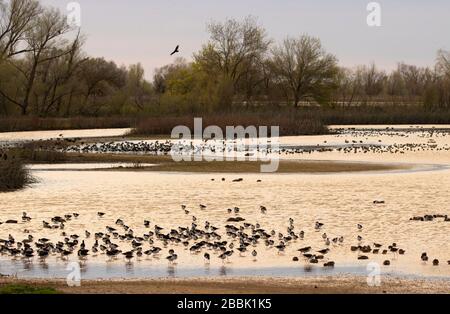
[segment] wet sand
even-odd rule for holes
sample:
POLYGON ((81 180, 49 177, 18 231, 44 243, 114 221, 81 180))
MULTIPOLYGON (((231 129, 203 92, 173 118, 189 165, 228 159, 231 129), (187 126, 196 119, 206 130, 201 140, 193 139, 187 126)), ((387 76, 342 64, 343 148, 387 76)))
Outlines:
MULTIPOLYGON (((66 153, 66 163, 133 163, 137 165, 132 169, 138 171, 181 172, 204 173, 261 173, 261 164, 267 164, 267 162, 257 161, 218 161, 206 162, 202 161, 198 162, 176 162, 169 156, 147 155, 111 154, 94 154, 66 153), (141 164, 155 164, 149 168, 141 164)), ((277 173, 327 173, 375 171, 403 170, 411 168, 413 165, 390 163, 364 162, 328 161, 298 160, 280 160, 277 173)), ((130 170, 129 167, 113 167, 107 170, 121 171, 119 170, 130 170)))
POLYGON ((404 279, 393 277, 383 278, 380 286, 369 286, 366 281, 366 277, 344 276, 336 276, 334 277, 306 278, 292 279, 244 277, 239 278, 177 279, 127 280, 110 280, 82 281, 80 287, 68 287, 64 280, 53 280, 49 279, 35 280, 28 280, 8 278, 0 278, 0 287, 11 284, 21 284, 36 287, 49 287, 66 294, 314 294, 360 294, 407 293, 411 294, 422 293, 433 293, 446 294, 450 293, 450 281, 440 280, 410 279, 404 279))

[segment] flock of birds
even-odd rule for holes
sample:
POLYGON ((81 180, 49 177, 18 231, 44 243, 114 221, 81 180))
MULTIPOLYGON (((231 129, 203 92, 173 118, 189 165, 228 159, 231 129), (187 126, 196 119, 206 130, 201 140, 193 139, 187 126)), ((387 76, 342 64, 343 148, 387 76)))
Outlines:
MULTIPOLYGON (((202 255, 205 263, 209 263, 215 258, 227 263, 233 255, 242 258, 249 255, 256 261, 263 249, 284 256, 288 255, 293 262, 303 261, 308 264, 320 264, 324 267, 335 267, 335 262, 329 255, 335 249, 355 240, 356 244, 349 245, 349 251, 356 253, 357 260, 367 260, 371 258, 370 254, 386 256, 382 264, 388 267, 397 256, 406 254, 406 250, 395 243, 385 244, 374 242, 367 243, 363 237, 363 226, 359 224, 355 226, 354 239, 348 239, 341 235, 333 236, 329 235, 323 222, 318 221, 312 226, 320 239, 320 246, 306 245, 309 240, 304 230, 299 229, 293 218, 289 218, 285 230, 277 231, 270 228, 264 228, 257 222, 250 222, 240 214, 240 207, 227 208, 223 215, 228 214, 223 225, 214 225, 208 221, 200 222, 195 215, 188 225, 168 229, 144 220, 139 228, 145 228, 145 232, 139 234, 121 218, 116 218, 99 230, 86 230, 81 234, 69 234, 66 230, 67 225, 79 218, 79 213, 71 213, 53 217, 47 221, 42 221, 42 228, 49 231, 48 237, 38 237, 33 235, 27 227, 33 220, 26 212, 17 220, 0 221, 0 232, 3 224, 17 224, 24 227, 21 237, 9 235, 4 239, 0 239, 0 254, 7 257, 29 259, 37 258, 44 260, 52 256, 66 260, 74 256, 82 261, 101 255, 111 259, 124 258, 127 262, 144 257, 159 259, 163 256, 172 266, 178 260, 180 250, 187 250, 190 254, 202 255), (55 236, 56 231, 60 236, 55 236)), ((413 133, 425 138, 430 138, 427 143, 382 145, 366 143, 362 140, 345 140, 345 145, 328 147, 326 142, 315 147, 283 147, 275 151, 270 148, 265 149, 264 153, 297 154, 330 151, 337 151, 345 153, 381 153, 402 154, 406 152, 429 151, 450 151, 449 145, 438 146, 432 137, 448 136, 448 131, 428 130, 413 130, 399 132, 372 130, 356 130, 338 131, 337 136, 356 136, 367 140, 372 136, 386 135, 407 137, 413 133)), ((140 153, 169 154, 175 146, 172 141, 85 143, 80 140, 67 140, 69 145, 63 149, 68 152, 97 153, 140 153)), ((202 153, 228 149, 226 145, 218 145, 217 140, 205 140, 200 144, 194 145, 192 141, 178 142, 176 149, 184 153, 202 153)), ((428 215, 411 217, 410 221, 431 221, 439 219, 450 221, 450 216, 439 214, 426 214, 428 215)), ((423 252, 418 259, 425 263, 431 260, 433 266, 438 266, 440 262, 437 258, 429 257, 427 252, 423 252)), ((108 215, 98 211, 97 216, 99 222, 105 222, 108 215)), ((186 215, 191 215, 192 210, 185 205, 181 205, 182 212, 186 215)), ((267 214, 269 210, 264 206, 259 207, 261 214, 267 214)), ((208 209, 206 205, 200 204, 198 208, 202 211, 208 209)), ((374 204, 382 204, 384 201, 374 201, 374 204)))
POLYGON ((435 152, 446 151, 450 152, 449 144, 437 145, 433 137, 447 137, 450 133, 448 130, 439 131, 435 130, 410 129, 400 132, 389 130, 384 131, 376 130, 337 130, 335 135, 337 138, 350 135, 353 138, 364 138, 359 140, 351 139, 345 139, 341 145, 328 145, 326 140, 320 145, 309 145, 301 146, 279 145, 279 147, 271 146, 271 142, 261 142, 259 146, 251 147, 247 146, 244 141, 238 140, 227 140, 205 139, 199 143, 188 140, 160 141, 151 142, 147 141, 126 141, 99 143, 89 143, 79 142, 64 148, 65 152, 92 153, 130 153, 161 154, 165 155, 172 153, 190 155, 205 154, 230 153, 238 151, 247 153, 246 157, 256 153, 263 154, 277 154, 281 155, 304 154, 310 154, 314 152, 338 152, 346 154, 367 153, 381 154, 385 153, 394 154, 404 154, 408 152, 416 152, 431 151, 435 152), (409 137, 412 133, 420 137, 429 139, 426 143, 405 143, 383 144, 380 139, 376 142, 370 141, 370 137, 388 136, 389 137, 409 137))
MULTIPOLYGON (((250 223, 240 215, 240 207, 227 208, 228 217, 223 228, 206 221, 202 224, 193 214, 190 225, 169 229, 153 224, 148 220, 144 220, 142 226, 146 231, 142 234, 138 234, 121 218, 115 219, 115 223, 95 232, 86 230, 81 234, 70 234, 65 231, 67 225, 79 218, 78 212, 53 217, 48 221, 42 221, 42 229, 59 232, 60 240, 53 241, 48 237, 34 237, 28 229, 23 230, 23 238, 15 238, 10 233, 6 239, 0 239, 0 254, 15 259, 19 258, 31 260, 35 257, 43 260, 53 255, 66 261, 72 256, 76 256, 81 261, 86 261, 89 256, 103 255, 112 260, 122 257, 128 262, 143 257, 159 259, 164 255, 170 265, 175 264, 179 256, 176 251, 186 250, 191 254, 197 255, 202 254, 206 264, 214 258, 227 262, 231 256, 236 255, 242 258, 250 254, 255 262, 262 247, 284 257, 295 252, 291 258, 295 262, 303 261, 310 265, 322 263, 323 267, 335 267, 335 261, 328 257, 335 247, 343 247, 345 242, 352 241, 341 236, 331 236, 326 233, 324 223, 316 221, 313 228, 321 239, 321 246, 303 245, 308 242, 305 231, 297 228, 293 219, 289 218, 286 230, 282 232, 263 228, 259 223, 250 223), (288 254, 287 247, 291 247, 288 254)), ((363 225, 357 224, 355 228, 355 236, 356 244, 350 246, 350 251, 357 253, 357 260, 369 260, 370 254, 391 255, 392 260, 407 252, 395 243, 384 245, 376 242, 364 243, 363 234, 363 225)), ((33 219, 24 211, 21 220, 7 220, 3 224, 20 224, 26 227, 33 219)), ((96 225, 105 220, 106 213, 98 212, 96 225)), ((180 206, 185 215, 191 215, 191 210, 185 205, 180 206)), ((424 251, 419 259, 425 263, 430 259, 424 251)), ((390 257, 383 260, 383 266, 388 266, 392 263, 390 257)), ((268 208, 260 206, 260 214, 267 214, 268 208)), ((206 205, 200 204, 198 208, 202 211, 208 209, 206 205)), ((438 266, 440 261, 434 258, 431 264, 438 266)), ((446 262, 450 265, 450 259, 446 262)))

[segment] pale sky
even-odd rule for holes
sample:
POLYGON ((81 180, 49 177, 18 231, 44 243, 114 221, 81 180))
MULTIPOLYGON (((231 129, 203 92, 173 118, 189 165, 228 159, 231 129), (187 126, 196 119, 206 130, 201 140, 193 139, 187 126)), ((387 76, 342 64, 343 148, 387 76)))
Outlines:
MULTIPOLYGON (((388 70, 394 68, 399 61, 424 66, 433 64, 438 49, 450 49, 450 0, 391 0, 377 1, 381 6, 381 27, 369 27, 366 22, 366 18, 369 13, 365 8, 370 1, 364 0, 172 0, 79 0, 82 15, 81 28, 87 39, 84 50, 91 56, 102 56, 117 63, 126 65, 141 62, 145 68, 147 78, 151 78, 155 68, 170 63, 175 59, 168 55, 178 43, 182 47, 179 55, 191 61, 193 52, 198 51, 203 43, 207 41, 206 23, 212 20, 224 21, 227 17, 240 18, 250 15, 257 17, 259 25, 264 26, 270 38, 277 42, 288 36, 296 36, 306 33, 320 38, 326 50, 336 55, 341 65, 352 66, 374 62, 381 68, 388 70)), ((68 0, 41 0, 41 3, 58 7, 65 12, 68 0)))

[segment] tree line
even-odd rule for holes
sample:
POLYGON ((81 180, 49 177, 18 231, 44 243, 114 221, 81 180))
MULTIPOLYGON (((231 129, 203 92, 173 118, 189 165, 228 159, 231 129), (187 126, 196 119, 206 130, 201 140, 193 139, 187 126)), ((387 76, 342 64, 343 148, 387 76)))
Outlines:
POLYGON ((37 0, 0 0, 0 115, 28 115, 45 117, 96 116, 154 114, 190 114, 205 112, 237 111, 262 107, 271 108, 315 106, 348 107, 367 105, 418 105, 427 108, 450 108, 450 51, 438 50, 434 68, 399 63, 397 68, 389 73, 378 69, 375 64, 348 68, 340 67, 336 57, 325 50, 319 39, 305 34, 295 37, 289 37, 278 44, 270 39, 265 29, 251 16, 241 20, 229 19, 222 22, 212 22, 207 25, 209 40, 193 56, 190 62, 178 57, 172 64, 156 69, 152 81, 146 80, 143 67, 139 63, 126 67, 104 59, 89 56, 82 50, 85 39, 79 30, 68 25, 66 16, 55 8, 42 6, 37 0))

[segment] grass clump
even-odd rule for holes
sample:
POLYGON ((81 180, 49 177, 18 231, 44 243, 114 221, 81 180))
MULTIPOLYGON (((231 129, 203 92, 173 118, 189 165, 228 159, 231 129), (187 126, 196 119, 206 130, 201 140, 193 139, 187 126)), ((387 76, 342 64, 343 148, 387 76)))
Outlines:
POLYGON ((59 294, 60 292, 53 288, 49 287, 42 286, 42 287, 38 286, 34 286, 21 284, 9 284, 4 286, 0 286, 0 294, 36 294, 34 295, 43 294, 59 294))
POLYGON ((23 188, 30 184, 34 181, 28 170, 25 165, 24 161, 8 151, 0 152, 0 192, 8 192, 18 190, 23 188))

